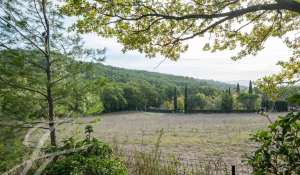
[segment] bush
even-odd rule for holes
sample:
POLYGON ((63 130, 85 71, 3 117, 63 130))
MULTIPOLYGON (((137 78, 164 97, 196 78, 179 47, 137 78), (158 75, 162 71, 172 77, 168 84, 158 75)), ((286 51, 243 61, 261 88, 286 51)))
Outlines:
POLYGON ((267 130, 263 130, 259 131, 251 138, 259 144, 259 148, 255 151, 253 155, 249 156, 249 164, 253 167, 254 173, 252 174, 259 175, 276 174, 289 175, 300 174, 300 112, 296 113, 290 113, 283 117, 279 117, 279 119, 270 125, 267 130))
POLYGON ((47 151, 54 153, 65 151, 72 151, 72 152, 57 156, 51 163, 49 163, 43 172, 43 174, 52 175, 56 175, 60 174, 67 175, 128 175, 127 170, 123 163, 116 158, 113 154, 113 152, 110 146, 94 138, 92 140, 86 139, 82 141, 76 142, 72 138, 65 141, 63 146, 58 148, 53 148, 47 151))
POLYGON ((287 101, 276 101, 275 104, 275 110, 278 112, 284 112, 288 111, 288 105, 287 101))

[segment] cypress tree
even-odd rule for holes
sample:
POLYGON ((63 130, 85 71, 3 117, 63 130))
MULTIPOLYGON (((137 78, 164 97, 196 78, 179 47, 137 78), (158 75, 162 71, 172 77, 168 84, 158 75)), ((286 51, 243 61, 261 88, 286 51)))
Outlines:
POLYGON ((253 93, 252 81, 250 79, 249 85, 249 89, 248 93, 251 94, 253 93))
POLYGON ((187 85, 185 85, 185 89, 184 102, 184 112, 187 113, 188 113, 188 94, 187 85))
POLYGON ((174 105, 174 112, 177 112, 177 107, 178 109, 177 104, 177 90, 175 86, 174 91, 174 97, 173 101, 174 105))
POLYGON ((231 88, 228 89, 228 94, 231 94, 231 88))
POLYGON ((239 83, 237 83, 236 92, 239 96, 240 93, 240 88, 239 83))

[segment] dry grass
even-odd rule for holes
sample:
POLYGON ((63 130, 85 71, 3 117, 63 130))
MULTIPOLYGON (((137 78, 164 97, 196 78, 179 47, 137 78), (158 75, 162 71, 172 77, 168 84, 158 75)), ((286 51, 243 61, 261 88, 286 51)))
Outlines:
MULTIPOLYGON (((122 113, 106 114, 101 116, 102 121, 94 126, 94 136, 112 144, 120 146, 128 150, 138 150, 147 151, 152 150, 159 134, 160 129, 164 128, 164 134, 161 139, 160 147, 163 155, 175 155, 185 159, 203 159, 215 157, 219 159, 221 156, 224 161, 230 161, 234 163, 240 163, 243 155, 251 151, 255 145, 249 141, 249 134, 254 132, 258 129, 263 128, 269 123, 266 119, 256 114, 189 114, 191 115, 177 114, 145 113, 142 112, 138 113, 130 112, 132 113, 122 113)), ((84 126, 76 125, 64 125, 60 130, 60 136, 65 137, 69 137, 71 131, 72 135, 81 133, 84 126), (62 131, 63 128, 69 131, 62 131)), ((280 114, 270 114, 273 120, 280 114)), ((91 116, 83 120, 89 121, 93 119, 91 116)))

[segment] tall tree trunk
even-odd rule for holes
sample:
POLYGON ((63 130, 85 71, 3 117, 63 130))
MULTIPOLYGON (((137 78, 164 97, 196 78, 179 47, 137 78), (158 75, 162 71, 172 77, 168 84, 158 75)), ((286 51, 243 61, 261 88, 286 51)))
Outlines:
POLYGON ((49 126, 50 132, 50 136, 51 144, 52 146, 56 146, 56 135, 55 131, 54 114, 54 106, 52 94, 51 79, 51 64, 50 59, 51 58, 47 57, 47 91, 48 113, 49 126))
POLYGON ((44 46, 46 54, 45 53, 46 65, 47 83, 46 87, 47 91, 48 114, 48 117, 49 123, 48 123, 50 131, 50 141, 52 146, 56 146, 56 134, 55 130, 54 113, 54 106, 52 90, 52 80, 51 63, 50 44, 50 31, 49 22, 47 16, 47 12, 46 8, 47 4, 47 0, 42 0, 42 5, 43 15, 45 23, 46 30, 43 35, 44 35, 44 46))

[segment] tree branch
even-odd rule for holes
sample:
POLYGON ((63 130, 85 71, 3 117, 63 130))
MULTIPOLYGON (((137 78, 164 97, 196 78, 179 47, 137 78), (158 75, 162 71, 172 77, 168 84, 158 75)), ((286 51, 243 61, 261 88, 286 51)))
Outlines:
POLYGON ((5 84, 10 86, 11 87, 16 89, 20 89, 32 92, 37 93, 45 97, 46 98, 48 98, 48 96, 44 93, 40 91, 33 89, 32 89, 28 87, 23 86, 15 84, 12 83, 6 80, 0 76, 0 81, 4 82, 5 84))
POLYGON ((282 4, 275 3, 271 4, 265 4, 255 5, 244 8, 222 13, 206 14, 189 14, 181 16, 177 16, 162 14, 154 13, 144 14, 137 17, 127 18, 128 17, 123 17, 119 15, 115 14, 116 15, 108 14, 104 14, 98 11, 97 7, 94 7, 99 13, 106 16, 115 17, 119 18, 126 21, 133 21, 140 20, 147 17, 160 17, 164 19, 175 20, 196 19, 212 19, 216 18, 229 17, 233 18, 244 15, 248 13, 260 11, 271 11, 280 9, 285 10, 289 10, 297 12, 300 12, 300 9, 289 7, 291 6, 285 6, 282 4))
POLYGON ((14 28, 14 30, 18 33, 26 40, 30 42, 30 44, 31 44, 43 53, 46 54, 46 52, 42 49, 33 41, 22 33, 17 27, 13 25, 2 17, 0 15, 0 19, 6 23, 7 24, 14 28))

